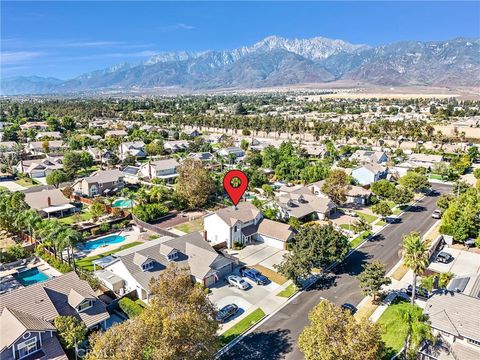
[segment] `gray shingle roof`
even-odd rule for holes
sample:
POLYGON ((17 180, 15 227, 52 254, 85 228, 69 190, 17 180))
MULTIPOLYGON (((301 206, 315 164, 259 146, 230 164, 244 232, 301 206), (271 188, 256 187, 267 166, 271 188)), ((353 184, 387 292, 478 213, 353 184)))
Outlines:
POLYGON ((64 196, 60 189, 51 189, 49 190, 43 190, 36 192, 31 192, 25 193, 25 201, 30 207, 34 209, 39 210, 52 206, 59 206, 69 204, 70 200, 64 196), (49 197, 50 199, 50 205, 49 202, 49 197))
POLYGON ((246 222, 251 221, 257 217, 260 212, 255 206, 250 203, 246 202, 240 202, 236 208, 232 206, 218 210, 216 213, 224 222, 231 226, 233 226, 237 221, 246 222))
POLYGON ((100 322, 109 318, 109 316, 104 303, 96 298, 92 289, 86 280, 81 280, 75 272, 71 272, 58 277, 4 294, 0 296, 0 311, 7 307, 10 309, 18 310, 44 320, 51 322, 57 316, 75 316, 84 322, 88 328, 100 322), (80 294, 86 294, 96 299, 91 308, 79 313, 69 305, 68 298, 72 288, 80 294))

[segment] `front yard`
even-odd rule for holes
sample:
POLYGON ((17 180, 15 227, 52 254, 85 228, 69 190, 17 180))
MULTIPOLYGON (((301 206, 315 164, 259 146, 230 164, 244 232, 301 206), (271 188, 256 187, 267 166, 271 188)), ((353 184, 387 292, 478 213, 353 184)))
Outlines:
POLYGON ((17 180, 15 180, 15 183, 21 186, 26 187, 31 187, 36 186, 41 184, 37 181, 33 179, 25 177, 26 178, 21 178, 17 180))
POLYGON ((266 316, 265 312, 259 307, 250 314, 241 320, 236 324, 222 334, 220 336, 220 341, 222 345, 226 345, 240 335, 249 328, 257 323, 261 320, 266 316))
POLYGON ((377 217, 373 215, 369 214, 354 210, 354 211, 358 216, 362 218, 369 223, 371 223, 378 219, 377 218, 377 217))
POLYGON ((395 300, 385 311, 378 320, 378 324, 382 325, 383 330, 382 338, 386 345, 389 359, 403 348, 405 338, 403 335, 405 332, 407 326, 401 318, 401 311, 407 309, 410 305, 409 301, 401 300, 395 300))
POLYGON ((298 288, 293 283, 291 284, 277 294, 277 296, 282 297, 288 298, 292 296, 297 292, 298 292, 298 288))

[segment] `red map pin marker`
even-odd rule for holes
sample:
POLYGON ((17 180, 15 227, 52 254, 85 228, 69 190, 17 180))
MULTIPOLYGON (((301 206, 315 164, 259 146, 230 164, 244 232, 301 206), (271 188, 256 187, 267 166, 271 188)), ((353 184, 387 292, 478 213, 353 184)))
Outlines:
POLYGON ((236 207, 239 202, 241 198, 246 190, 249 182, 247 177, 245 173, 239 170, 231 170, 224 176, 223 183, 225 190, 236 207), (240 180, 240 185, 236 187, 233 187, 232 180, 236 178, 240 180))

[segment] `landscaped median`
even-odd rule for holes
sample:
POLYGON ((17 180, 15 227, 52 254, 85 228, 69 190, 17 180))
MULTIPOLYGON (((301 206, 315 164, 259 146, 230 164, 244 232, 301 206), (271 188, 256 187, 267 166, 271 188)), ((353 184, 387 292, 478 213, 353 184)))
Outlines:
POLYGON ((360 244, 367 238, 371 235, 371 232, 369 231, 364 231, 350 242, 349 244, 350 244, 351 249, 354 249, 360 244))
POLYGON ((239 336, 266 316, 265 312, 260 308, 258 308, 241 320, 223 333, 220 336, 221 345, 224 346, 239 336))

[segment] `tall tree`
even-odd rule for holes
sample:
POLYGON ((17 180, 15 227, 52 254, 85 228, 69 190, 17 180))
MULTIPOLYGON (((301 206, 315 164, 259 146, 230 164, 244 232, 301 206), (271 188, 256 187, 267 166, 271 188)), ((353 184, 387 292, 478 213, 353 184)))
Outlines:
POLYGON ((422 241, 419 234, 417 232, 413 232, 404 236, 402 248, 403 248, 402 255, 404 265, 411 269, 413 272, 413 277, 412 286, 413 288, 411 302, 413 306, 415 301, 416 289, 417 276, 423 273, 428 266, 429 262, 429 253, 428 244, 422 241))
POLYGON ((212 359, 218 348, 218 339, 216 333, 219 324, 215 321, 215 307, 209 300, 204 290, 200 287, 193 284, 190 274, 172 263, 157 279, 153 279, 150 285, 151 299, 149 304, 142 313, 125 323, 114 326, 105 332, 94 333, 90 338, 92 351, 87 355, 87 359, 104 359, 107 353, 109 358, 126 359, 153 359, 172 360, 183 359, 202 360, 212 359))
POLYGON ((381 216, 383 218, 392 214, 392 211, 389 205, 386 201, 380 201, 380 202, 372 206, 371 210, 374 213, 381 216))
POLYGON ((68 176, 63 170, 56 169, 49 173, 46 178, 46 181, 48 185, 54 185, 57 189, 59 185, 59 184, 68 181, 69 177, 68 176))
POLYGON ((184 199, 190 208, 196 208, 202 206, 207 202, 208 198, 214 191, 214 183, 208 170, 204 166, 200 160, 194 159, 186 159, 178 169, 178 177, 176 190, 179 196, 184 199))
POLYGON ((417 192, 427 190, 430 186, 427 176, 414 171, 410 171, 398 180, 399 184, 408 189, 417 192))
POLYGON ((325 180, 325 182, 321 190, 332 199, 336 204, 340 205, 346 201, 346 185, 348 185, 349 181, 347 174, 342 170, 337 169, 330 172, 329 176, 325 180))
POLYGON ((403 307, 399 309, 401 321, 406 325, 402 328, 405 339, 405 344, 404 349, 407 360, 413 360, 417 358, 419 348, 424 340, 429 340, 433 342, 434 338, 431 332, 431 329, 427 322, 427 316, 423 314, 423 309, 413 304, 407 307, 403 307))
POLYGON ((57 316, 54 320, 54 324, 58 332, 59 337, 62 344, 65 348, 70 349, 74 348, 77 349, 78 345, 86 339, 87 329, 83 323, 73 316, 57 316))
POLYGON ((367 264, 362 272, 358 277, 360 283, 359 285, 362 291, 365 296, 372 296, 374 301, 375 301, 380 292, 383 285, 388 285, 391 283, 391 279, 385 276, 385 265, 380 262, 379 260, 375 260, 374 262, 367 264))
POLYGON ((305 327, 299 338, 299 348, 304 353, 306 360, 377 360, 381 358, 384 352, 384 343, 382 342, 380 326, 371 322, 365 318, 356 319, 348 312, 343 310, 326 300, 323 300, 313 309, 309 315, 310 324, 305 327))

